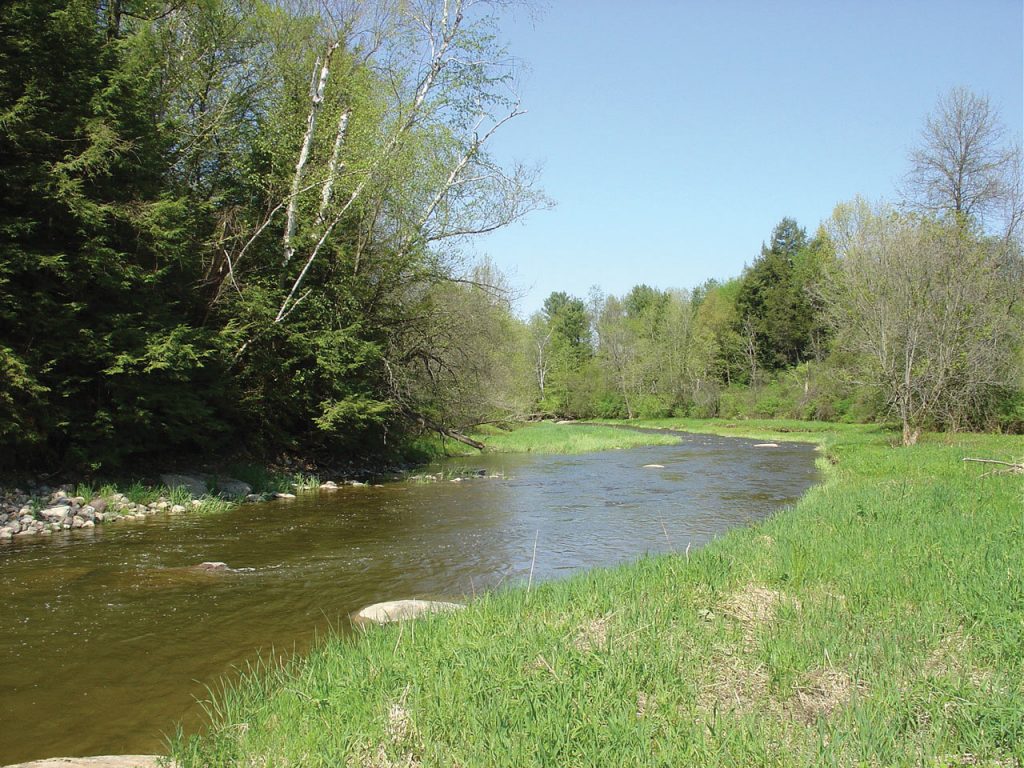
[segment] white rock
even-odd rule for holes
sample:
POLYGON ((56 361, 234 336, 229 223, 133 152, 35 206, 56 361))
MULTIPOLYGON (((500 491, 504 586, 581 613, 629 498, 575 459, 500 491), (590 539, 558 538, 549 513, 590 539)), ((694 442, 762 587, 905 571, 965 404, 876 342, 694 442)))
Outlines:
POLYGON ((760 443, 755 445, 752 447, 759 448, 776 448, 780 446, 776 443, 760 443))
POLYGON ((390 601, 373 604, 362 609, 353 615, 353 622, 359 625, 366 624, 381 624, 412 619, 428 614, 450 612, 462 609, 463 605, 449 602, 408 599, 404 600, 390 601))
POLYGON ((199 564, 196 568, 206 571, 225 571, 230 570, 226 563, 218 561, 207 561, 199 564))
MULTIPOLYGON (((157 768, 165 763, 160 761, 167 759, 152 755, 116 755, 112 756, 100 756, 73 758, 66 757, 45 759, 10 766, 6 768, 157 768)), ((174 762, 167 762, 168 766, 174 767, 174 762)))
POLYGON ((69 511, 68 507, 62 505, 44 509, 40 512, 40 515, 43 519, 51 521, 62 521, 69 511))
POLYGON ((664 465, 658 464, 647 464, 642 466, 644 467, 642 468, 665 468, 664 465))

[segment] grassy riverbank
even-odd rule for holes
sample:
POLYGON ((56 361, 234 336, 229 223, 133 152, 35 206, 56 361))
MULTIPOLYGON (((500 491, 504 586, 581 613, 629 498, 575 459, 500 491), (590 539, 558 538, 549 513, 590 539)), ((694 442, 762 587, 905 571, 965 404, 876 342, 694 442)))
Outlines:
POLYGON ((486 445, 487 452, 506 453, 523 453, 578 454, 654 445, 668 445, 678 443, 680 439, 673 435, 630 431, 607 426, 598 426, 545 422, 514 430, 485 435, 480 438, 486 445))
POLYGON ((311 656, 254 676, 219 696, 210 733, 174 743, 173 756, 182 767, 232 765, 372 766, 607 765, 881 765, 1021 765, 1024 735, 1024 476, 983 475, 989 467, 961 463, 964 455, 1018 461, 1024 454, 1024 438, 929 435, 914 449, 892 449, 896 435, 871 427, 842 427, 800 422, 698 422, 671 420, 646 424, 761 438, 810 440, 821 444, 825 480, 791 509, 688 555, 663 556, 558 582, 485 596, 457 615, 371 631, 357 641, 330 637, 311 656))

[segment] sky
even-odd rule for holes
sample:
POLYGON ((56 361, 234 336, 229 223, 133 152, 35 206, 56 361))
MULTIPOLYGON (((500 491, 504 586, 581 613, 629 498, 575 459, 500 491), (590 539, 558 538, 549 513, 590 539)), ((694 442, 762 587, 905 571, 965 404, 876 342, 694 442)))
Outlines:
POLYGON ((504 15, 499 30, 517 61, 519 90, 526 113, 493 136, 491 150, 500 158, 541 164, 541 186, 556 205, 479 241, 475 248, 508 275, 519 296, 517 311, 524 316, 540 308, 546 295, 557 289, 585 298, 593 286, 620 296, 639 282, 662 288, 691 288, 708 279, 736 277, 754 259, 780 219, 793 216, 811 235, 837 204, 857 196, 892 200, 928 113, 951 87, 963 86, 988 97, 1018 142, 1024 129, 1024 8, 1023 0, 744 0, 665 1, 552 0, 536 15, 517 10, 504 15))

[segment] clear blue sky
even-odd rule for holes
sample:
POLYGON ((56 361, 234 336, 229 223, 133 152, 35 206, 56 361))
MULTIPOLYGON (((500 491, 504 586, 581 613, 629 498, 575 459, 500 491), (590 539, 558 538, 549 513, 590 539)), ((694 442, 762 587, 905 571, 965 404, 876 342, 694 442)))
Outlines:
POLYGON ((490 256, 523 293, 517 309, 524 315, 536 310, 550 291, 564 290, 584 298, 593 284, 618 295, 641 281, 661 288, 692 287, 706 279, 737 276, 783 216, 793 216, 811 234, 837 203, 859 194, 872 199, 895 197, 895 187, 906 168, 906 155, 939 96, 958 85, 989 96, 1010 132, 1020 137, 1024 123, 1024 15, 1021 0, 818 0, 770 2, 727 0, 697 2, 577 0, 552 0, 536 20, 519 10, 501 25, 511 52, 522 61, 520 93, 528 113, 496 134, 492 148, 499 156, 543 163, 542 186, 558 205, 478 242, 475 249, 490 256))

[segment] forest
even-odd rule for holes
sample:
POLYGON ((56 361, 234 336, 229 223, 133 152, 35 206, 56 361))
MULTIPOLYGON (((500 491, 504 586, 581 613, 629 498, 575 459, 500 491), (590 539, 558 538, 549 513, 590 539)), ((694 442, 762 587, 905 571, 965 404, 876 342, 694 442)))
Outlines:
POLYGON ((472 259, 469 243, 553 204, 542 192, 537 168, 499 163, 491 149, 493 135, 525 113, 516 95, 514 61, 500 42, 496 3, 468 0, 318 4, 248 0, 11 0, 0 20, 0 472, 53 469, 106 474, 180 456, 355 456, 399 452, 419 435, 444 435, 472 443, 475 428, 544 418, 793 417, 856 422, 891 421, 910 445, 922 430, 1024 430, 1024 275, 1021 152, 985 96, 954 88, 925 119, 895 203, 850 200, 810 231, 789 217, 779 221, 741 275, 675 291, 637 285, 621 295, 552 293, 534 316, 517 317, 509 282, 489 262, 472 259))

